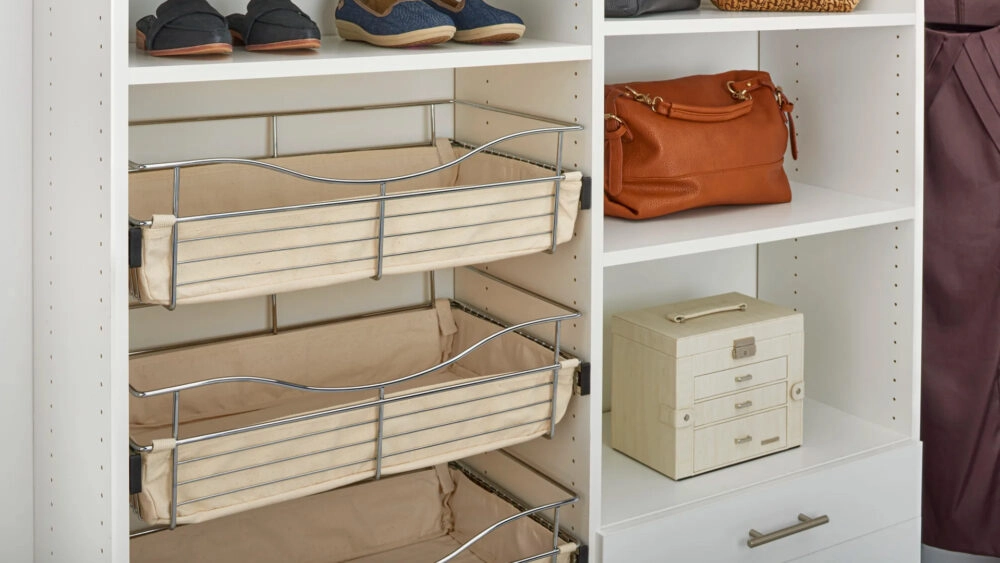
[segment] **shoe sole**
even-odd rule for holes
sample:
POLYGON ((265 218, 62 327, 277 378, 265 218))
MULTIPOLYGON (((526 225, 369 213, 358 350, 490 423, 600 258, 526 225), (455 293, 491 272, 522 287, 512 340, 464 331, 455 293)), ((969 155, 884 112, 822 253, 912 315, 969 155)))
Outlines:
POLYGON ((356 24, 337 20, 336 25, 340 37, 346 40, 363 41, 380 47, 413 47, 437 44, 450 40, 455 34, 456 28, 452 26, 441 26, 417 30, 405 33, 392 35, 372 35, 356 24))
MULTIPOLYGON (((171 56, 194 55, 227 54, 232 53, 232 45, 225 43, 211 43, 200 45, 170 49, 148 50, 147 53, 153 56, 171 56)), ((138 50, 146 51, 146 35, 142 32, 136 29, 136 46, 138 50)))
POLYGON ((319 49, 321 45, 321 40, 312 38, 285 41, 254 45, 249 46, 245 44, 241 34, 235 30, 230 30, 231 35, 235 44, 244 45, 247 51, 270 51, 289 50, 312 49, 319 49))
POLYGON ((507 42, 516 40, 523 36, 525 30, 525 26, 521 24, 498 24, 496 25, 483 27, 469 30, 457 31, 453 39, 458 42, 469 43, 488 43, 507 42))

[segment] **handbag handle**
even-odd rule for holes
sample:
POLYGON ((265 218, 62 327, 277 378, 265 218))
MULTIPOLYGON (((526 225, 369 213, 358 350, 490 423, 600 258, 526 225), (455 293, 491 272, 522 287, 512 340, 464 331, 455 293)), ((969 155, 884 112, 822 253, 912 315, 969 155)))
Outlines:
POLYGON ((653 111, 666 117, 688 121, 699 122, 723 122, 741 117, 749 113, 753 107, 753 98, 744 91, 741 99, 736 98, 739 103, 715 107, 690 105, 664 101, 660 96, 651 97, 647 94, 638 92, 629 86, 625 86, 623 90, 618 90, 621 96, 648 105, 653 111))
POLYGON ((752 110, 753 100, 749 99, 731 106, 719 107, 692 106, 659 101, 652 109, 656 112, 669 118, 698 122, 724 122, 744 116, 752 110))

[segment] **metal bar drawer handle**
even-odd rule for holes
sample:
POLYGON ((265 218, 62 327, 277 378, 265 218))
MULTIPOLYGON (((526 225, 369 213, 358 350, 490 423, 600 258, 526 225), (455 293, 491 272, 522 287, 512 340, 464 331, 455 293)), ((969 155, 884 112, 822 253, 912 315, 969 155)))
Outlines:
POLYGON ((676 323, 682 323, 688 320, 715 314, 734 311, 747 311, 747 306, 746 302, 737 304, 702 310, 684 313, 672 313, 666 317, 676 323))
POLYGON ((741 383, 752 380, 752 374, 745 374, 747 375, 737 376, 734 378, 736 383, 741 383))
POLYGON ((749 532, 750 539, 747 540, 747 544, 751 549, 810 529, 829 523, 829 518, 827 515, 811 518, 803 514, 799 514, 798 518, 800 522, 791 526, 766 534, 762 534, 752 528, 749 532))
POLYGON ((751 434, 743 437, 737 438, 734 439, 734 444, 738 445, 746 443, 751 442, 753 438, 752 438, 751 434))
POLYGON ((746 400, 746 401, 738 403, 735 404, 735 408, 739 410, 740 409, 751 407, 753 404, 751 400, 746 400))

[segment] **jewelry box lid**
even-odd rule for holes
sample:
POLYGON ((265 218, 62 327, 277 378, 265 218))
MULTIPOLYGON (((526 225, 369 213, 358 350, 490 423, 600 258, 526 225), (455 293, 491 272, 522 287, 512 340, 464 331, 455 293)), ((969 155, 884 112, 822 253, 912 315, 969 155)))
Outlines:
POLYGON ((733 347, 735 341, 751 337, 761 340, 803 331, 803 315, 791 309, 734 292, 715 296, 656 306, 615 315, 612 322, 613 333, 623 336, 675 357, 680 357, 733 347))

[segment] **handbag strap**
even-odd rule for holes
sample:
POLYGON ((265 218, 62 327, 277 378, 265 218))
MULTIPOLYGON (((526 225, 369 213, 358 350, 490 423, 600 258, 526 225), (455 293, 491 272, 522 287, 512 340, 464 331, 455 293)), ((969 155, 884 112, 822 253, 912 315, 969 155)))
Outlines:
POLYGON ((629 142, 633 140, 632 134, 625 122, 613 114, 605 114, 605 164, 604 185, 605 193, 611 196, 617 196, 623 191, 623 139, 629 142))

